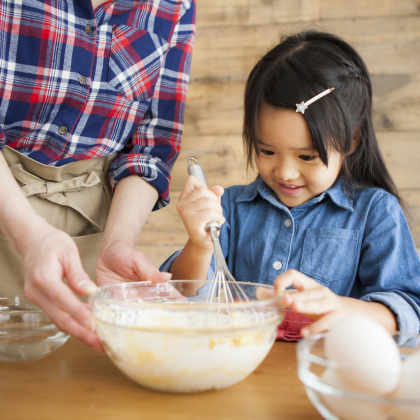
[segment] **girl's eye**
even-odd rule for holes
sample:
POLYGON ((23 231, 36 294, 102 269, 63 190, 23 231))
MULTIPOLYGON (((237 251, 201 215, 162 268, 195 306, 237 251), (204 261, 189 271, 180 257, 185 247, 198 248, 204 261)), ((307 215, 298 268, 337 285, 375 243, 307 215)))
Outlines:
POLYGON ((315 155, 301 155, 298 157, 302 160, 306 161, 310 161, 315 159, 318 157, 315 155))
POLYGON ((274 155, 274 152, 269 150, 263 149, 258 150, 261 151, 259 152, 267 156, 271 156, 274 155))

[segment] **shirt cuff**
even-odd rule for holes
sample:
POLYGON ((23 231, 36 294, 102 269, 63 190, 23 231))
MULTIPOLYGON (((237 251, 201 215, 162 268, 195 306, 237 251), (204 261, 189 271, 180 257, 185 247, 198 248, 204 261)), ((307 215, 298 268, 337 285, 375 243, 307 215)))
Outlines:
POLYGON ((153 209, 156 210, 164 207, 170 203, 169 193, 170 171, 168 167, 158 159, 152 157, 147 155, 137 154, 126 154, 122 153, 115 158, 111 165, 110 172, 110 181, 113 192, 119 180, 131 175, 138 175, 154 187, 155 187, 159 194, 158 200, 153 209))
POLYGON ((163 262, 159 269, 159 271, 164 272, 169 272, 170 269, 173 263, 179 255, 181 253, 182 249, 180 249, 174 253, 167 259, 163 262))
POLYGON ((0 152, 6 143, 6 139, 4 131, 2 127, 0 125, 0 152))
POLYGON ((400 332, 407 333, 418 334, 420 329, 420 310, 414 300, 402 292, 396 291, 390 292, 375 292, 364 296, 359 299, 369 302, 378 302, 383 304, 386 306, 395 314, 398 326, 400 332))
MULTIPOLYGON (((170 269, 173 263, 179 255, 183 249, 179 249, 163 262, 159 269, 159 271, 164 272, 169 272, 170 269)), ((212 280, 214 275, 214 260, 213 262, 214 257, 213 255, 211 264, 209 268, 207 276, 207 280, 212 280)))

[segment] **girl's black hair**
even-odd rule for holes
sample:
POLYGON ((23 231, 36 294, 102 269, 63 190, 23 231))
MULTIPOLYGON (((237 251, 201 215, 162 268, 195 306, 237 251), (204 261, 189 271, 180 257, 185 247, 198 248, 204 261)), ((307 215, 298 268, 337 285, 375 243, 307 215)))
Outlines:
POLYGON ((258 154, 257 141, 257 118, 259 110, 265 105, 296 111, 296 104, 306 101, 329 88, 335 88, 332 92, 311 104, 303 115, 309 127, 314 147, 324 164, 328 166, 328 150, 333 146, 343 157, 343 163, 340 175, 350 189, 377 187, 382 188, 395 196, 405 209, 404 203, 387 169, 378 144, 372 121, 372 84, 367 68, 359 54, 345 41, 333 34, 312 30, 308 30, 294 35, 283 37, 278 45, 273 48, 255 65, 248 78, 245 91, 243 138, 248 170, 253 167, 254 150, 258 154), (353 153, 349 154, 352 148, 353 139, 360 139, 359 145, 353 153))

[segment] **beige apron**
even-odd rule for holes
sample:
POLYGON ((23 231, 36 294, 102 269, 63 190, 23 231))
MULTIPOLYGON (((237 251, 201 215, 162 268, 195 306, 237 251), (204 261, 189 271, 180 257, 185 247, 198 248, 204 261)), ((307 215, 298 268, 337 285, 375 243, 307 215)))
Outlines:
MULTIPOLYGON (((110 165, 116 155, 73 162, 59 167, 45 165, 25 156, 5 145, 2 151, 11 171, 22 190, 37 213, 43 217, 53 226, 68 233, 74 240, 79 250, 83 266, 91 279, 95 281, 95 262, 100 249, 102 238, 112 199, 112 191, 108 180, 110 165)), ((24 271, 21 257, 0 230, 0 296, 11 296, 23 294, 24 271)))

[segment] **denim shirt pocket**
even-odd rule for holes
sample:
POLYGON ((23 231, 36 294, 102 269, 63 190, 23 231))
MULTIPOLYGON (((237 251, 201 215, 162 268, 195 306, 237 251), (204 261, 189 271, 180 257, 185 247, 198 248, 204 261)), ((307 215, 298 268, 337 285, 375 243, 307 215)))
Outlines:
POLYGON ((358 231, 352 230, 327 228, 329 229, 307 229, 306 235, 304 241, 300 269, 303 273, 325 285, 338 281, 344 281, 350 279, 354 273, 356 262, 356 255, 358 239, 358 231))
POLYGON ((107 79, 108 83, 112 86, 128 99, 135 101, 144 101, 152 97, 161 69, 168 46, 166 40, 151 32, 142 29, 134 28, 123 25, 113 27, 107 79))

